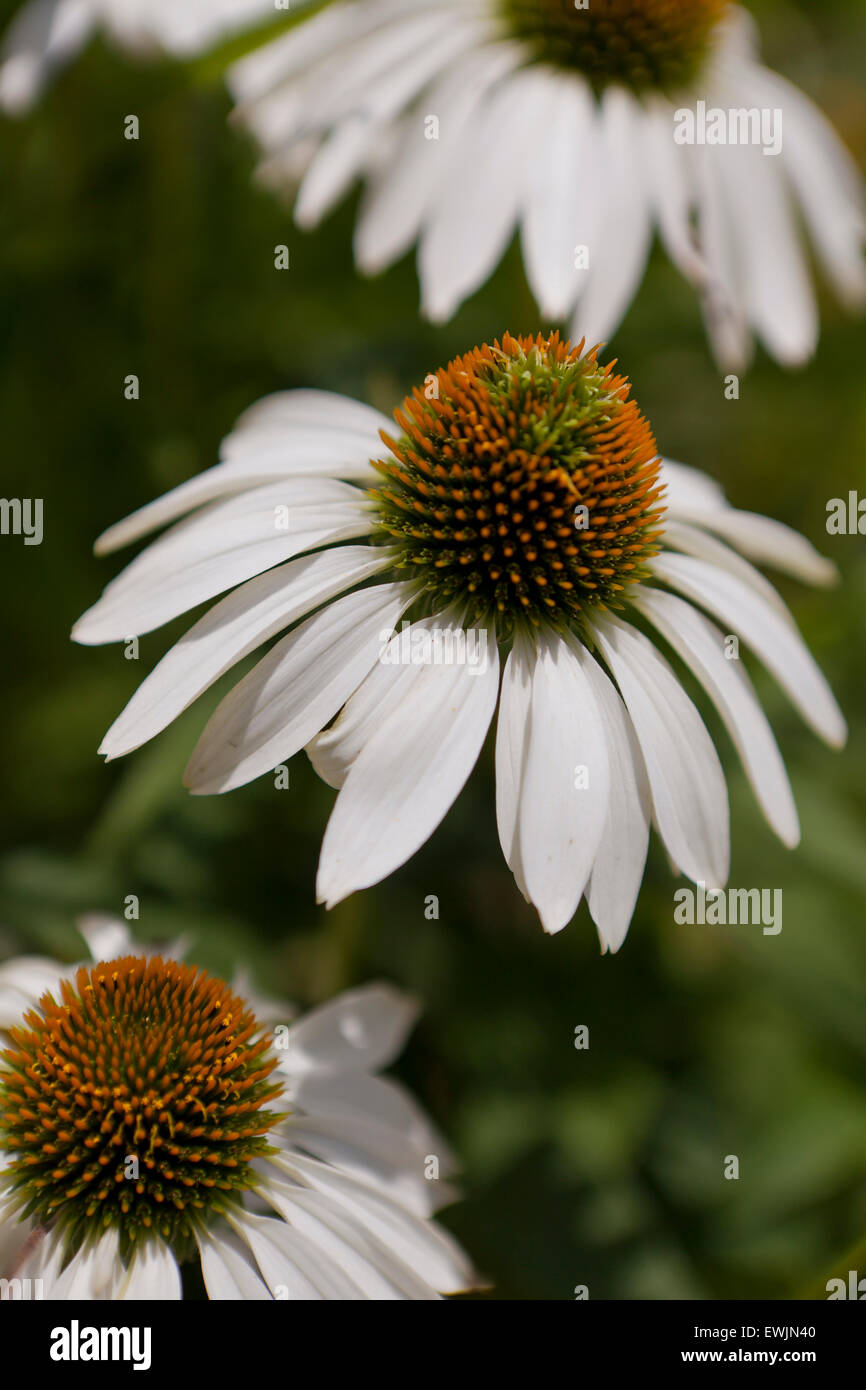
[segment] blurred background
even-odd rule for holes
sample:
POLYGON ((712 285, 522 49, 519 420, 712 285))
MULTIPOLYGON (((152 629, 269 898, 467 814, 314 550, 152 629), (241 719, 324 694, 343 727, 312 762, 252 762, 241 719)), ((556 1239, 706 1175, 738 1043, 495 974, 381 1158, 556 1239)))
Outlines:
MULTIPOLYGON (((459 1151, 466 1200, 444 1216, 493 1283, 492 1299, 570 1299, 585 1284, 592 1299, 821 1298, 830 1275, 866 1268, 866 877, 865 540, 825 535, 826 501, 866 487, 866 322, 847 320, 822 288, 823 337, 813 365, 787 376, 760 354, 732 403, 710 358, 694 296, 660 253, 612 346, 666 453, 720 478, 736 505, 774 515, 805 532, 843 571, 835 591, 779 585, 851 721, 850 745, 839 755, 819 745, 754 661, 748 662, 788 762, 804 828, 801 848, 786 852, 763 823, 725 733, 699 700, 730 775, 734 885, 783 888, 784 930, 675 925, 672 876, 657 840, 628 940, 618 956, 602 958, 586 907, 560 936, 548 940, 510 878, 497 845, 490 746, 450 815, 428 845, 393 878, 327 912, 314 906, 315 863, 333 796, 301 754, 292 761, 288 791, 266 779, 221 798, 189 798, 180 784, 187 753, 233 677, 209 692, 154 744, 107 768, 95 754, 103 732, 185 622, 143 639, 137 663, 119 648, 77 649, 68 628, 120 566, 91 556, 92 539, 109 523, 211 463, 239 412, 268 391, 293 386, 327 387, 388 410, 435 366, 502 331, 540 328, 515 247, 491 282, 443 329, 420 322, 412 256, 374 282, 358 279, 351 264, 352 201, 311 236, 294 229, 286 206, 250 184, 254 148, 228 125, 219 56, 188 65, 132 63, 97 41, 55 81, 32 117, 0 124, 0 382, 5 496, 44 498, 44 543, 0 537, 4 623, 2 851, 0 855, 0 958, 23 952, 79 957, 75 916, 93 909, 121 913, 126 895, 139 896, 142 939, 191 933, 198 962, 222 973, 247 965, 262 988, 308 1006, 354 983, 385 976, 422 997, 425 1013, 399 1068, 459 1151), (123 118, 139 115, 140 141, 123 140, 123 118), (274 247, 290 246, 291 270, 274 270, 274 247), (124 377, 140 376, 140 400, 124 400, 124 377), (725 1156, 739 1156, 740 1180, 724 1180, 725 1156), (589 1050, 574 1048, 577 1025, 589 1027, 589 1050), (427 896, 438 895, 439 920, 424 917, 427 896)), ((755 0, 766 60, 815 98, 866 168, 866 9, 860 0, 755 0)), ((2 27, 17 6, 0 3, 2 27)))

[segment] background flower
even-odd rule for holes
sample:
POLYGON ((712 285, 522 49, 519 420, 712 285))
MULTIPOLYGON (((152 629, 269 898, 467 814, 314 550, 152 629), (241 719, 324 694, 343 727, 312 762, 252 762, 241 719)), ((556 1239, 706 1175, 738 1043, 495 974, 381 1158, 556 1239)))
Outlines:
POLYGON ((210 1299, 428 1300, 478 1283, 460 1247, 428 1219, 455 1194, 443 1180, 455 1165, 444 1141, 404 1089, 377 1075, 397 1055, 419 1011, 416 1001, 382 983, 348 991, 288 1025, 293 1008, 232 993, 234 987, 183 959, 184 951, 148 952, 117 920, 92 918, 81 925, 91 956, 79 968, 40 958, 14 958, 0 967, 0 1277, 43 1281, 45 1299, 178 1299, 201 1279, 210 1299), (37 1119, 26 1110, 34 1075, 43 1075, 37 1119), (96 1058, 112 1086, 108 1101, 86 1063, 96 1058), (78 1109, 76 1128, 68 1122, 69 1104, 78 1109), (91 997, 108 990, 94 1009, 91 997))
MULTIPOLYGON (((348 200, 313 236, 298 232, 273 196, 249 194, 256 149, 224 137, 229 104, 220 89, 167 62, 136 66, 95 44, 55 82, 28 123, 0 123, 4 186, 0 215, 4 496, 46 499, 43 545, 0 536, 4 615, 4 795, 0 809, 0 952, 76 959, 81 949, 69 921, 96 903, 116 914, 136 895, 141 938, 165 942, 193 932, 199 961, 227 978, 242 958, 269 992, 310 1007, 355 984, 384 976, 425 999, 425 1013, 396 1069, 460 1152, 465 1198, 444 1216, 502 1298, 573 1299, 575 1284, 588 1282, 592 1298, 785 1297, 824 1283, 866 1228, 863 999, 866 807, 863 629, 866 571, 863 537, 822 535, 828 499, 866 494, 865 325, 823 301, 821 350, 794 382, 761 353, 733 401, 708 355, 692 291, 659 253, 611 351, 628 365, 637 397, 675 459, 696 460, 743 507, 785 520, 840 563, 843 580, 832 592, 781 579, 780 589, 852 724, 845 754, 831 757, 760 670, 755 683, 784 751, 802 821, 802 846, 792 855, 765 826, 733 756, 729 784, 736 836, 731 883, 784 889, 784 931, 775 939, 746 928, 676 926, 669 868, 654 854, 626 951, 602 958, 588 913, 555 939, 545 938, 503 864, 492 806, 492 747, 436 836, 396 876, 326 912, 311 905, 310 877, 334 794, 299 757, 285 789, 266 778, 223 798, 189 798, 180 780, 206 711, 194 708, 152 746, 107 766, 94 753, 98 740, 184 622, 131 648, 75 649, 68 629, 105 582, 106 562, 91 556, 92 536, 139 505, 212 464, 222 439, 248 404, 276 390, 315 386, 388 408, 430 369, 510 323, 524 333, 540 327, 516 250, 447 327, 418 321, 416 271, 408 258, 373 283, 358 279, 350 253, 355 210, 348 200), (124 142, 117 117, 138 110, 149 138, 124 142), (721 1162, 735 1145, 749 1179, 724 1182, 721 1162), (292 270, 274 270, 274 246, 289 244, 292 270), (140 376, 140 399, 123 398, 127 374, 140 376), (589 1049, 575 1050, 577 1026, 589 1028, 589 1049)), ((756 3, 766 60, 813 97, 866 166, 866 113, 861 74, 866 18, 861 0, 756 3)), ((231 675, 207 697, 213 708, 238 676, 231 675)))

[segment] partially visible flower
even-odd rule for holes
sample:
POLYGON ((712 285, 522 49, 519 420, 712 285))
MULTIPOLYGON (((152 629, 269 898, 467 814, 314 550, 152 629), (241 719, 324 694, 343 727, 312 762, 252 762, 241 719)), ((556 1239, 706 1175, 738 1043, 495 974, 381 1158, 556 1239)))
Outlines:
POLYGON ((160 49, 177 57, 188 57, 205 49, 220 36, 274 14, 274 0, 27 0, 8 27, 0 54, 0 107, 9 114, 20 114, 33 106, 53 72, 77 54, 97 30, 102 32, 121 48, 134 53, 160 49))
POLYGON ((238 117, 254 133, 264 152, 259 177, 276 188, 300 184, 294 214, 300 227, 314 227, 359 179, 366 185, 354 239, 359 268, 375 274, 417 245, 423 308, 433 320, 445 320, 489 277, 519 228, 527 277, 543 315, 557 321, 572 317, 572 336, 609 339, 640 285, 655 229, 672 260, 700 293, 712 345, 721 363, 737 370, 750 358, 753 334, 785 366, 801 364, 815 349, 819 319, 798 223, 802 217, 827 276, 846 306, 866 303, 866 219, 860 174, 825 118, 792 84, 760 64, 750 16, 725 0, 598 0, 582 8, 567 0, 337 0, 320 14, 241 59, 228 73, 238 117), (681 146, 674 142, 675 112, 703 101, 710 110, 781 113, 780 151, 768 156, 759 144, 681 146))
POLYGON ((272 1027, 224 982, 175 958, 145 954, 119 922, 101 921, 84 927, 93 960, 76 968, 40 958, 18 958, 0 967, 0 1279, 41 1281, 45 1299, 179 1299, 183 1265, 197 1263, 210 1299, 427 1300, 472 1286, 476 1279, 461 1249, 429 1216, 454 1195, 443 1181, 453 1163, 446 1145, 402 1087, 375 1074, 396 1057, 418 1013, 415 1002, 386 984, 348 991, 290 1025, 291 1008, 272 1027))
POLYGON ((845 741, 845 720, 781 599, 746 556, 821 584, 836 573, 805 539, 778 522, 730 507, 716 483, 688 467, 659 459, 653 433, 614 368, 558 339, 506 337, 430 374, 389 420, 363 404, 325 392, 297 391, 270 396, 248 411, 224 446, 223 462, 108 530, 96 545, 104 553, 175 521, 120 574, 74 628, 74 639, 94 645, 148 632, 226 591, 147 677, 101 743, 107 759, 126 754, 159 733, 207 688, 267 640, 291 628, 224 698, 205 728, 186 770, 186 782, 195 793, 223 792, 266 774, 305 746, 320 776, 340 790, 322 848, 317 893, 329 905, 390 875, 426 841, 456 799, 479 754, 500 699, 496 743, 496 808, 502 850, 520 888, 551 932, 570 921, 584 893, 605 949, 621 945, 635 906, 653 820, 674 864, 691 878, 720 888, 728 876, 729 842, 727 787, 717 753, 692 701, 645 628, 670 646, 703 685, 732 737, 772 829, 791 847, 800 838, 795 805, 775 739, 740 660, 729 660, 729 634, 752 647, 814 730, 834 746, 845 741))

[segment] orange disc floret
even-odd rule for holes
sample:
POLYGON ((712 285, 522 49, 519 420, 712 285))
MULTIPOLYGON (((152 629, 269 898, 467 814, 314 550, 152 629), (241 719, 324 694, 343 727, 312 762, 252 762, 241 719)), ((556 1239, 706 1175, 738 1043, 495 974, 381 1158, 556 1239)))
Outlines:
POLYGON ((572 0, 501 0, 505 19, 511 32, 528 43, 538 59, 581 71, 597 90, 615 81, 638 91, 652 89, 673 92, 695 78, 706 56, 713 30, 729 7, 728 0, 592 0, 582 8, 572 0))
POLYGON ((600 366, 597 347, 584 354, 584 343, 573 347, 556 333, 547 338, 504 335, 502 341, 476 348, 430 376, 395 413, 399 436, 381 435, 392 456, 374 463, 383 480, 374 493, 380 526, 396 544, 400 565, 408 568, 439 603, 456 603, 468 621, 495 618, 505 631, 514 621, 575 623, 590 605, 619 606, 623 588, 644 576, 643 563, 656 552, 662 514, 659 458, 652 430, 630 395, 628 379, 614 373, 615 362, 600 366))
POLYGON ((116 1226, 124 1254, 148 1235, 159 1236, 180 1252, 189 1245, 196 1225, 256 1184, 250 1160, 269 1151, 265 1135, 281 1117, 263 1108, 283 1090, 268 1080, 277 1064, 253 1014, 224 982, 191 965, 155 957, 128 957, 77 970, 74 980, 60 982, 60 1003, 47 993, 10 1033, 11 1045, 0 1058, 0 1143, 12 1161, 4 1176, 26 1214, 42 1225, 61 1223, 73 1248, 88 1234, 116 1226))

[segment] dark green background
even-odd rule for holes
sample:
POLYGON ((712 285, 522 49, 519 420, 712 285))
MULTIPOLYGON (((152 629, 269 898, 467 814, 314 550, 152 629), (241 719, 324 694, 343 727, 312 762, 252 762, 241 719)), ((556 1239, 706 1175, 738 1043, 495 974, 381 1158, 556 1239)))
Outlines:
MULTIPOLYGON (((434 839, 393 878, 326 913, 314 905, 314 866, 333 795, 300 754, 291 764, 291 790, 278 792, 267 779, 219 799, 189 799, 179 781, 188 751, 227 683, 213 690, 151 746, 108 768, 95 755, 100 736, 183 623, 142 640, 140 663, 125 661, 121 648, 79 649, 68 643, 69 626, 119 568, 117 559, 95 561, 89 547, 102 527, 216 459, 219 442, 243 408, 274 388, 318 385, 389 407, 433 367, 502 329, 534 332, 540 325, 514 248, 492 281, 442 330, 420 322, 412 257, 374 282, 355 277, 350 255, 353 202, 308 237, 293 229, 287 207, 249 183, 255 151, 226 121, 229 104, 210 63, 137 65, 97 43, 59 78, 31 118, 0 124, 0 405, 5 496, 45 498, 45 540, 39 548, 0 538, 5 617, 0 952, 80 953, 72 922, 85 909, 120 910, 126 894, 140 895, 142 937, 192 931, 199 961, 223 972, 247 963, 263 988, 309 1005, 352 983, 383 975, 421 994, 427 1007, 399 1070, 439 1120, 462 1156, 466 1199, 446 1216, 503 1298, 569 1299, 579 1283, 595 1298, 820 1297, 829 1274, 850 1268, 866 1231, 864 728, 864 541, 825 536, 826 500, 866 486, 866 322, 847 319, 822 289, 823 335, 815 363, 791 376, 760 355, 733 404, 706 349, 696 299, 659 253, 613 346, 666 453, 718 476, 736 504, 789 521, 840 562, 843 583, 831 592, 780 584, 852 723, 849 747, 833 755, 806 732, 776 687, 751 665, 790 767, 804 828, 800 850, 785 852, 761 819, 728 741, 701 700, 731 776, 734 885, 782 887, 785 928, 776 938, 754 929, 675 926, 672 877, 656 841, 630 934, 620 956, 601 958, 586 908, 558 938, 547 939, 504 868, 496 837, 490 748, 434 839), (292 270, 274 271, 274 246, 290 245, 292 270), (140 142, 123 140, 123 117, 140 116, 140 142), (141 401, 123 400, 126 374, 141 377, 141 401), (723 1180, 724 1155, 740 1156, 740 1181, 723 1180), (424 920, 426 895, 440 896, 440 921, 424 920), (590 1051, 573 1048, 577 1024, 590 1026, 590 1051)), ((817 99, 866 167, 866 10, 860 0, 758 4, 767 59, 817 99)))

